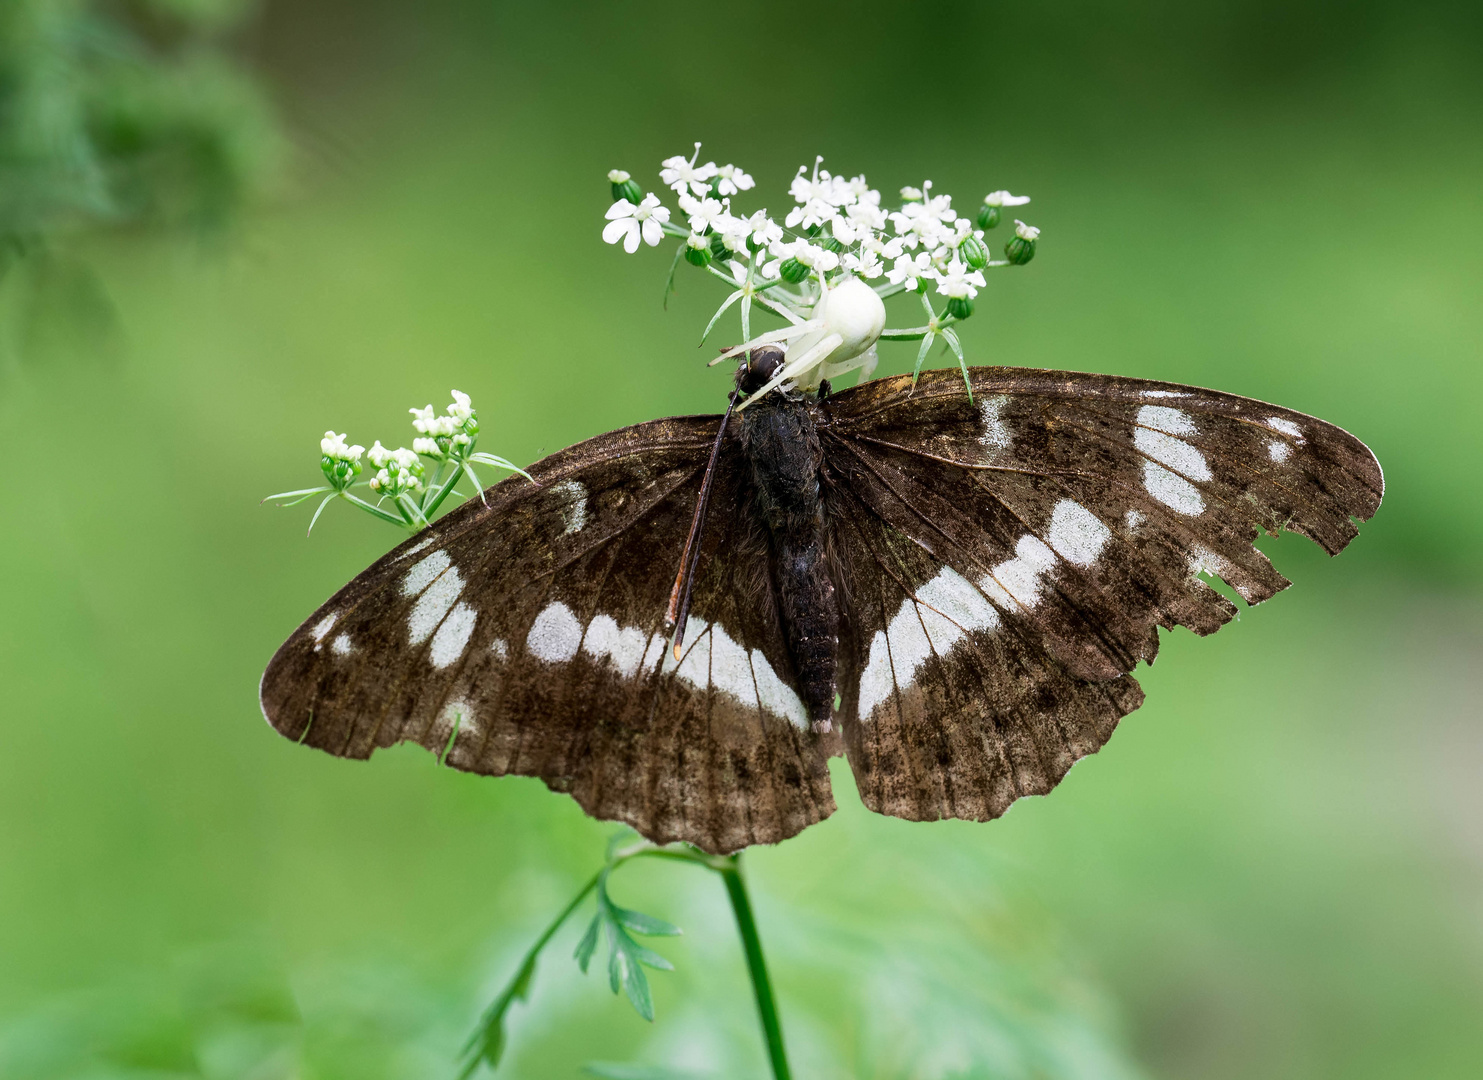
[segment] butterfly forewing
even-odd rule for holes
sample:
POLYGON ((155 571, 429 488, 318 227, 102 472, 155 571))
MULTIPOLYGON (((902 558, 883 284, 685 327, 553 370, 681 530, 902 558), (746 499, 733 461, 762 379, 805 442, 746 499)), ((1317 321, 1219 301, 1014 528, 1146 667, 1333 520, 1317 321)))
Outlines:
MULTIPOLYGON (((679 663, 669 655, 662 617, 718 417, 659 421, 612 433, 544 460, 533 471, 537 484, 514 477, 487 491, 488 505, 472 500, 365 571, 322 607, 279 650, 264 677, 261 703, 280 733, 342 756, 366 758, 375 748, 413 740, 468 772, 533 775, 574 797, 593 816, 626 821, 654 840, 683 839, 715 852, 784 838, 833 811, 824 763, 828 747, 802 737, 791 671, 775 616, 736 607, 736 583, 766 580, 765 551, 725 540, 740 531, 714 527, 708 532, 686 651, 679 663)), ((740 472, 733 457, 718 475, 713 503, 730 515, 738 512, 740 472)))

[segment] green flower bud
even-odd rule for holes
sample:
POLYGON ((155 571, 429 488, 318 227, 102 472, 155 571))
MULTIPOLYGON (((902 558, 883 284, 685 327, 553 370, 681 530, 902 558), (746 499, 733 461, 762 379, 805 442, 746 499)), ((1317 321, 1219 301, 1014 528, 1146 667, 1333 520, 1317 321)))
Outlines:
POLYGON ((987 266, 990 256, 987 246, 978 237, 970 235, 963 240, 958 249, 961 257, 966 264, 976 270, 980 270, 987 266))
POLYGON ((974 300, 967 297, 953 297, 948 300, 947 307, 947 314, 959 320, 967 319, 974 313, 974 300))
POLYGON ((356 476, 362 472, 362 465, 358 460, 352 461, 322 456, 321 467, 328 483, 338 491, 348 488, 356 476))
POLYGON ((698 267, 706 267, 712 260, 712 255, 710 245, 699 247, 687 246, 685 257, 688 262, 698 267))
POLYGON ((996 205, 984 205, 979 208, 976 218, 976 223, 981 230, 987 231, 995 228, 1001 219, 1001 208, 996 205))
POLYGON ((792 257, 783 260, 779 270, 781 278, 789 283, 798 284, 805 280, 810 275, 810 268, 792 257))
POLYGON ((1006 256, 1009 262, 1016 265, 1024 265, 1033 259, 1040 230, 1016 220, 1016 234, 1006 246, 1006 256))
POLYGON ((625 199, 636 206, 642 201, 643 193, 640 187, 625 170, 610 170, 608 176, 614 201, 625 199))
POLYGON ((822 245, 824 249, 834 253, 839 253, 844 251, 844 244, 836 238, 829 236, 822 245))
POLYGON ((714 232, 710 237, 710 252, 714 261, 723 262, 733 258, 733 252, 725 245, 722 235, 714 232))

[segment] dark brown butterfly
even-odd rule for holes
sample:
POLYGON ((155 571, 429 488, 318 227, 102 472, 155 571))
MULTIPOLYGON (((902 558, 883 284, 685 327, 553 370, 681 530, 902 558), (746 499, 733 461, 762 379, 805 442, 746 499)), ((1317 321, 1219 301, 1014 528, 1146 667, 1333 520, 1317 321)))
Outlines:
MULTIPOLYGON (((845 751, 870 809, 913 820, 995 818, 1020 796, 1049 792, 1077 759, 1099 749, 1144 696, 1129 671, 1156 656, 1159 626, 1213 633, 1236 609, 1197 576, 1210 571, 1255 604, 1289 584, 1251 544, 1260 529, 1297 531, 1337 554, 1380 505, 1384 480, 1372 452, 1345 431, 1311 417, 1239 397, 1179 385, 1097 375, 989 367, 970 369, 971 401, 956 370, 878 380, 828 396, 769 393, 737 415, 665 418, 609 433, 569 448, 494 486, 379 560, 318 609, 276 653, 261 683, 262 709, 280 734, 344 757, 367 758, 376 748, 413 740, 468 772, 537 776, 599 818, 625 821, 654 842, 684 840, 717 854, 789 837, 834 811, 825 761, 845 751)), ((760 388, 779 356, 764 348, 737 375, 742 393, 760 388)))

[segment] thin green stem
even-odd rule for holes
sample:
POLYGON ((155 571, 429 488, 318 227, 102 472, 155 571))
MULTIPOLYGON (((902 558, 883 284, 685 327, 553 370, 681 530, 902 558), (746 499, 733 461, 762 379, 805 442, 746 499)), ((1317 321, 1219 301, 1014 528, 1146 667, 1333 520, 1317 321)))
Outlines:
POLYGON ((372 504, 353 495, 347 491, 342 493, 342 497, 355 504, 378 518, 400 527, 409 527, 415 530, 418 526, 409 519, 404 510, 400 516, 394 515, 376 505, 372 504))
MULTIPOLYGON (((455 466, 441 486, 431 492, 431 497, 422 511, 424 519, 429 522, 453 488, 461 474, 461 469, 455 466)), ((436 481, 443 468, 443 464, 440 464, 434 479, 436 481)))
POLYGON ((561 926, 596 887, 605 871, 599 871, 581 889, 553 920, 527 951, 516 974, 486 1011, 473 1036, 466 1045, 464 1053, 473 1055, 460 1075, 460 1080, 467 1080, 484 1061, 492 1059, 491 1064, 497 1063, 502 1048, 503 1036, 500 1026, 504 1015, 515 998, 523 999, 528 992, 539 954, 561 926), (485 1049, 475 1053, 482 1040, 486 1044, 485 1049), (488 1052, 492 1042, 493 1054, 488 1052))
POLYGON ((763 1030, 774 1080, 791 1080, 776 1003, 767 970, 758 931, 740 866, 740 856, 736 855, 727 860, 728 865, 717 869, 724 881, 741 936, 763 1030))

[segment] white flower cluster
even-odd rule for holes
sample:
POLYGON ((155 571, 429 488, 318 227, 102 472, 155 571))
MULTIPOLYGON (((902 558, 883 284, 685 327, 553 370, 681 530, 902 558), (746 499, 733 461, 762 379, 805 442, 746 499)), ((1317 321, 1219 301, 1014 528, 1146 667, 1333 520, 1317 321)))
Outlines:
POLYGON ((333 461, 344 462, 358 465, 365 448, 359 445, 347 446, 345 441, 347 437, 346 433, 336 434, 331 430, 326 432, 320 443, 322 456, 333 461))
POLYGON ((414 494, 422 492, 424 469, 416 451, 403 447, 393 450, 386 448, 377 440, 367 455, 371 463, 378 471, 369 482, 370 488, 378 494, 394 498, 403 494, 414 494))
POLYGON ((362 471, 361 458, 365 448, 359 445, 346 445, 346 434, 327 430, 321 440, 321 469, 330 486, 338 492, 348 488, 362 471))
POLYGON ((608 175, 615 191, 628 190, 634 198, 619 197, 609 210, 602 238, 610 244, 623 240, 626 252, 635 252, 641 241, 655 247, 665 235, 684 237, 689 260, 699 265, 736 260, 730 275, 741 281, 743 262, 751 280, 797 284, 812 278, 822 284, 848 276, 872 280, 882 278, 897 290, 924 291, 930 283, 946 299, 973 298, 985 283, 981 270, 990 264, 983 228, 997 224, 999 207, 1025 205, 1030 199, 1000 190, 987 195, 977 220, 957 214, 948 195, 933 194, 931 182, 902 189, 899 209, 883 209, 881 194, 861 175, 846 178, 820 168, 823 158, 799 169, 789 188, 795 204, 778 223, 765 209, 746 216, 733 212, 730 196, 754 187, 753 178, 734 165, 698 164, 699 143, 690 157, 676 156, 664 160, 659 177, 675 194, 683 228, 653 192, 638 199, 638 188, 626 171, 615 170, 608 175))
POLYGON ((436 415, 431 404, 421 409, 413 408, 408 410, 413 417, 413 427, 424 436, 413 440, 413 448, 416 453, 441 460, 451 456, 460 457, 471 447, 478 430, 477 418, 468 395, 454 389, 451 393, 453 400, 443 416, 436 415))

